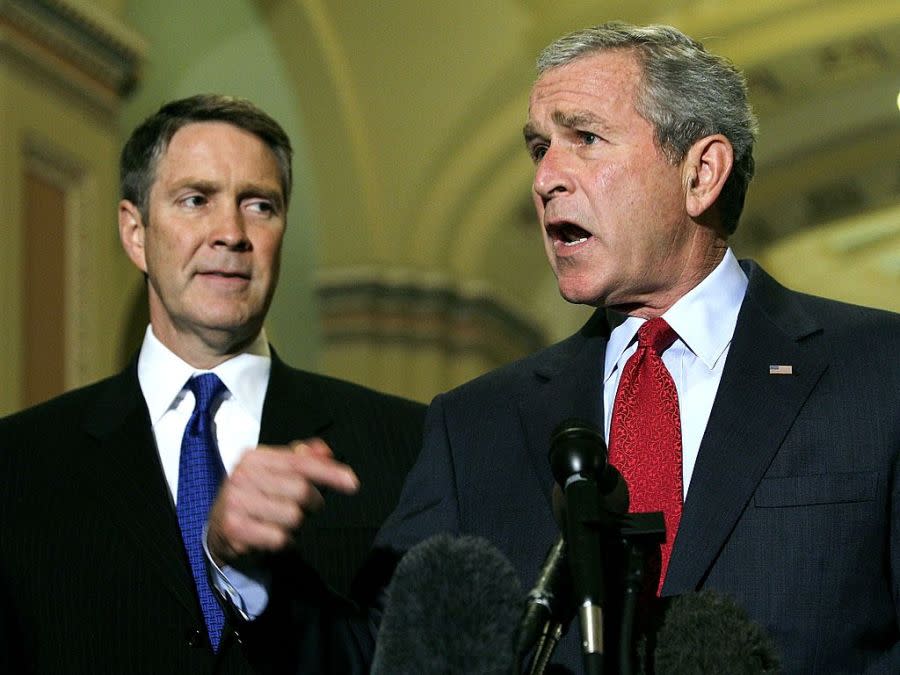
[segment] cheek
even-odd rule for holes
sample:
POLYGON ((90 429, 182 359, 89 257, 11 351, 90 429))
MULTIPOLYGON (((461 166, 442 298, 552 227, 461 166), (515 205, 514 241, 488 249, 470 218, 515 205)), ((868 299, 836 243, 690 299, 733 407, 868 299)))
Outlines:
POLYGON ((542 222, 544 211, 544 207, 543 200, 539 194, 532 189, 531 194, 532 202, 534 206, 539 222, 542 222))
POLYGON ((159 261, 174 263, 189 256, 199 245, 193 240, 197 237, 190 237, 190 231, 186 228, 179 230, 172 228, 152 227, 148 229, 148 234, 153 230, 152 234, 148 238, 148 250, 154 251, 155 258, 159 261))
POLYGON ((262 267, 270 269, 273 276, 277 273, 280 261, 280 255, 283 238, 283 231, 276 232, 269 231, 264 233, 256 239, 254 247, 257 252, 257 259, 262 267))
POLYGON ((638 167, 639 174, 642 179, 644 187, 648 194, 655 195, 655 199, 664 207, 671 207, 677 204, 679 197, 683 191, 681 172, 678 166, 670 164, 662 158, 657 158, 642 167, 638 167))
POLYGON ((591 175, 585 190, 591 197, 595 210, 611 210, 632 192, 634 185, 627 168, 621 165, 606 163, 596 169, 591 175))

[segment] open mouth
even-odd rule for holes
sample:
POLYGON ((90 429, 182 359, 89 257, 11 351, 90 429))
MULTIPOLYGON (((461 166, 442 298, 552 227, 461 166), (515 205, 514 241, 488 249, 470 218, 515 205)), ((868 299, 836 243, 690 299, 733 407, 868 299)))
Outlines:
POLYGON ((563 222, 556 224, 552 224, 548 226, 548 234, 555 243, 568 247, 573 247, 586 241, 592 236, 589 232, 579 226, 572 223, 563 222))

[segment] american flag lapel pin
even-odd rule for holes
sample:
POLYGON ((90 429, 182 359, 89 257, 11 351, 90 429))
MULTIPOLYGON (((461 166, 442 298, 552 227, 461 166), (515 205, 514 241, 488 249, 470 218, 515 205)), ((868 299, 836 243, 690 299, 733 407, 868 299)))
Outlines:
POLYGON ((776 365, 769 365, 769 375, 793 375, 793 365, 778 364, 776 365))

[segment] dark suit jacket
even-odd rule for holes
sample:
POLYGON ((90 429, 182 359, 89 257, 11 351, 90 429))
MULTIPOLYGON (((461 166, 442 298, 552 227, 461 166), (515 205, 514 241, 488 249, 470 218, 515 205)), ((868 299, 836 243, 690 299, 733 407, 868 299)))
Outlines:
MULTIPOLYGON (((775 638, 786 672, 900 672, 900 359, 900 316, 787 291, 753 263, 743 263, 750 282, 690 484, 663 594, 672 595, 708 588, 731 594, 775 638), (793 375, 769 375, 769 365, 793 365, 793 375)), ((434 400, 428 413, 424 450, 407 480, 400 504, 379 535, 377 546, 403 550, 438 531, 486 536, 509 557, 526 587, 532 587, 546 551, 560 533, 551 512, 551 477, 547 456, 551 430, 562 420, 576 415, 602 426, 602 374, 609 327, 601 310, 578 334, 529 358, 482 377, 434 400)), ((556 661, 580 673, 578 629, 572 627, 558 649, 556 661)))
POLYGON ((40 673, 189 673, 308 672, 349 672, 359 667, 356 656, 371 647, 342 621, 354 609, 344 598, 379 526, 395 504, 403 478, 419 450, 424 406, 368 390, 359 386, 289 368, 273 355, 270 381, 263 410, 260 443, 276 444, 319 435, 359 474, 363 488, 354 498, 326 494, 326 510, 303 527, 297 549, 272 558, 273 582, 270 605, 265 614, 247 627, 232 622, 217 658, 199 632, 203 622, 169 490, 160 465, 146 407, 136 377, 136 362, 118 375, 0 421, 0 671, 40 673))

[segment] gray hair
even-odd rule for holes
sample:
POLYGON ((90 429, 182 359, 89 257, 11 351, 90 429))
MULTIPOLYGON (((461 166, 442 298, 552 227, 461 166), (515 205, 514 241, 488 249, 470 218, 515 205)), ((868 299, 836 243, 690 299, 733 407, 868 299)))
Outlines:
POLYGON ((621 22, 610 22, 563 36, 545 48, 537 59, 538 75, 593 53, 609 50, 633 50, 642 68, 643 80, 639 83, 635 106, 638 113, 654 126, 657 143, 668 160, 673 163, 681 162, 695 141, 712 134, 722 134, 732 143, 735 163, 717 202, 724 227, 729 236, 735 231, 754 170, 753 147, 758 124, 749 103, 745 78, 729 60, 706 51, 703 45, 670 26, 656 25, 641 27, 621 22))

